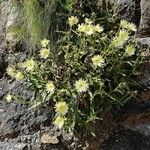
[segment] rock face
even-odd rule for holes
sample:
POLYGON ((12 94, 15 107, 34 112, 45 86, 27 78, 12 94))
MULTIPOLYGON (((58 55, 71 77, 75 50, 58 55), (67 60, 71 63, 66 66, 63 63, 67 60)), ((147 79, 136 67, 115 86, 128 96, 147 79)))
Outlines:
POLYGON ((102 149, 105 150, 138 150, 149 150, 150 148, 150 134, 149 129, 150 131, 150 125, 136 125, 134 126, 121 126, 114 130, 113 132, 104 144, 103 143, 102 149))
POLYGON ((41 108, 38 110, 34 111, 30 110, 27 106, 21 104, 15 103, 13 103, 9 104, 3 101, 0 101, 0 142, 0 150, 7 150, 5 149, 14 150, 25 150, 32 149, 30 150, 53 149, 61 149, 66 150, 64 145, 60 143, 57 137, 60 137, 61 133, 51 125, 51 123, 52 109, 49 107, 41 108), (41 136, 45 133, 49 134, 49 139, 45 139, 46 143, 42 143, 41 136), (55 134, 55 138, 54 140, 54 136, 55 134))
POLYGON ((52 125, 52 120, 53 112, 52 108, 47 106, 39 108, 38 110, 33 110, 29 109, 29 107, 25 105, 16 103, 7 103, 4 101, 0 101, 0 150, 7 150, 5 149, 12 150, 62 150, 66 150, 70 148, 75 149, 77 148, 75 147, 79 147, 78 140, 78 139, 71 135, 63 132, 61 132, 52 125))
POLYGON ((21 15, 21 11, 18 10, 16 6, 16 4, 15 6, 12 0, 9 0, 7 1, 0 2, 0 39, 6 40, 10 42, 14 42, 16 41, 14 32, 11 32, 11 29, 12 27, 17 25, 20 21, 22 17, 21 15))
POLYGON ((117 5, 119 6, 118 9, 118 14, 120 17, 121 18, 125 19, 134 23, 138 26, 139 26, 139 21, 141 16, 140 1, 141 0, 117 0, 117 5))
POLYGON ((142 0, 141 3, 141 14, 140 29, 140 34, 145 37, 150 37, 150 1, 148 0, 142 0))

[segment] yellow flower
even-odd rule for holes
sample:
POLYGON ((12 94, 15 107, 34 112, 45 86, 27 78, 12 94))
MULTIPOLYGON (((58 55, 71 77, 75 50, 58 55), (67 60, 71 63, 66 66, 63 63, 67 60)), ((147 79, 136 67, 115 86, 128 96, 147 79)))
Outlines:
POLYGON ((54 120, 54 126, 55 124, 58 128, 62 128, 63 127, 66 120, 66 118, 59 116, 54 120))
POLYGON ((134 55, 135 53, 135 49, 132 45, 128 45, 125 50, 125 53, 130 56, 134 55))
POLYGON ((119 38, 120 38, 124 41, 128 40, 129 38, 129 33, 128 32, 124 30, 120 30, 119 34, 119 38))
POLYGON ((76 25, 79 21, 77 17, 76 16, 72 16, 68 18, 68 22, 71 27, 74 25, 76 25))
POLYGON ((85 19, 85 23, 90 24, 92 24, 92 21, 90 19, 86 18, 85 19))
POLYGON ((124 30, 120 30, 119 35, 113 39, 112 43, 115 47, 119 47, 123 45, 129 38, 129 33, 128 32, 124 30))
POLYGON ((87 82, 85 80, 81 79, 80 78, 77 82, 76 80, 75 87, 78 92, 83 92, 87 91, 88 87, 89 87, 87 82))
POLYGON ((128 22, 126 20, 122 20, 120 21, 120 25, 122 28, 126 28, 128 26, 128 22))
POLYGON ((123 45, 124 44, 124 40, 123 42, 122 38, 118 37, 115 37, 112 42, 112 43, 115 47, 119 47, 123 45))
POLYGON ((94 32, 93 26, 89 24, 80 24, 82 25, 78 25, 78 30, 79 32, 83 32, 87 35, 92 35, 94 32))
POLYGON ((14 77, 15 77, 16 73, 16 71, 15 67, 11 66, 13 67, 9 66, 6 71, 9 76, 14 77))
POLYGON ((44 48, 42 49, 41 49, 40 53, 40 57, 46 59, 48 57, 50 53, 49 49, 45 48, 44 48))
POLYGON ((27 69, 25 70, 27 71, 30 72, 28 71, 33 71, 35 69, 36 63, 33 59, 32 57, 31 59, 24 62, 22 66, 27 69))
POLYGON ((12 95, 9 94, 5 97, 8 102, 11 102, 12 100, 12 95))
POLYGON ((136 25, 132 23, 128 23, 127 29, 128 29, 135 32, 137 31, 137 29, 136 25))
POLYGON ((52 81, 49 81, 46 85, 46 91, 49 92, 53 93, 55 89, 55 87, 52 81))
POLYGON ((55 108, 57 113, 64 115, 67 114, 68 110, 68 104, 65 103, 67 102, 58 102, 57 104, 56 102, 55 108))
POLYGON ((127 29, 133 31, 137 31, 137 29, 136 25, 125 20, 121 20, 120 25, 122 28, 127 29))
POLYGON ((47 47, 49 43, 49 39, 48 41, 46 38, 42 40, 41 43, 42 48, 43 47, 47 47))
POLYGON ((19 72, 16 73, 15 78, 18 80, 23 80, 24 78, 24 74, 23 73, 19 71, 19 72))
POLYGON ((97 67, 97 66, 102 67, 104 63, 104 61, 103 57, 99 55, 95 55, 95 57, 94 55, 92 59, 93 65, 97 67))
POLYGON ((78 31, 80 32, 84 32, 85 30, 85 24, 79 24, 78 27, 78 31))
POLYGON ((84 31, 86 35, 92 35, 94 33, 93 26, 89 24, 87 25, 85 25, 84 31))
POLYGON ((97 32, 101 33, 103 31, 103 27, 102 27, 98 24, 94 26, 93 27, 95 32, 97 32))

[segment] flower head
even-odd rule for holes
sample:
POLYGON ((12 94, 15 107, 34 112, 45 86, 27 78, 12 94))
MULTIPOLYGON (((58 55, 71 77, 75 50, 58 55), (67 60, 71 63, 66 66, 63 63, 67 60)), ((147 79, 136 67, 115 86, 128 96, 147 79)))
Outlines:
POLYGON ((128 21, 127 21, 123 19, 123 20, 120 21, 120 27, 124 28, 125 29, 128 25, 128 21))
POLYGON ((100 55, 95 55, 95 57, 94 55, 92 59, 93 65, 97 67, 98 65, 99 67, 103 66, 104 62, 104 60, 102 56, 100 55))
POLYGON ((24 74, 23 73, 19 71, 19 72, 16 73, 15 78, 18 80, 23 80, 24 78, 24 74))
POLYGON ((137 31, 137 29, 136 25, 125 20, 121 20, 120 25, 122 28, 127 29, 133 31, 137 31))
POLYGON ((103 31, 103 27, 102 27, 98 24, 94 26, 93 27, 95 32, 97 32, 101 33, 103 31))
POLYGON ((129 33, 128 32, 124 30, 120 30, 119 35, 113 39, 112 43, 115 47, 119 47, 124 45, 123 44, 129 39, 129 33))
POLYGON ((79 21, 77 17, 76 16, 72 16, 68 18, 68 22, 71 27, 74 25, 76 25, 79 21))
POLYGON ((119 34, 119 38, 120 38, 124 41, 128 40, 129 36, 129 33, 125 30, 120 30, 119 34))
POLYGON ((123 45, 124 43, 124 41, 119 37, 115 37, 112 42, 112 43, 115 47, 119 47, 123 45))
POLYGON ((92 21, 90 19, 86 18, 85 19, 85 23, 90 24, 92 24, 92 21))
POLYGON ((136 25, 132 23, 128 23, 127 29, 128 29, 135 32, 137 31, 137 29, 136 25))
POLYGON ((48 41, 46 38, 42 40, 41 43, 42 48, 43 47, 47 47, 49 43, 49 39, 48 41))
POLYGON ((52 81, 49 81, 46 85, 46 91, 49 92, 53 93, 55 89, 55 87, 52 81))
POLYGON ((94 33, 93 26, 89 24, 87 25, 85 25, 85 30, 84 31, 86 35, 92 35, 94 33))
POLYGON ((67 102, 58 102, 57 104, 56 102, 55 108, 57 113, 64 115, 67 114, 68 110, 68 104, 65 103, 67 102))
POLYGON ((131 56, 135 54, 135 49, 132 45, 128 45, 125 50, 125 53, 129 56, 131 56))
POLYGON ((78 31, 81 32, 85 33, 87 35, 92 35, 94 32, 93 26, 89 24, 80 24, 82 25, 78 25, 78 31))
POLYGON ((7 71, 7 74, 12 77, 15 77, 16 73, 16 71, 15 67, 11 66, 13 67, 9 66, 6 71, 7 71))
POLYGON ((40 57, 46 59, 48 57, 50 53, 49 49, 45 48, 44 48, 42 49, 41 49, 40 53, 40 57))
POLYGON ((89 87, 87 82, 85 80, 81 79, 80 78, 77 82, 76 80, 75 87, 78 92, 83 92, 87 91, 88 87, 89 87))
POLYGON ((8 94, 9 95, 5 95, 7 96, 5 97, 8 102, 11 102, 12 98, 12 95, 8 94))
POLYGON ((54 126, 55 124, 58 128, 62 128, 63 127, 66 120, 66 118, 60 116, 56 117, 56 119, 54 121, 54 126))
POLYGON ((78 31, 80 32, 84 32, 85 30, 85 24, 79 24, 78 27, 78 31))
POLYGON ((33 59, 33 58, 30 59, 24 62, 22 66, 24 67, 22 68, 26 68, 26 71, 29 71, 27 72, 32 71, 35 69, 36 63, 33 59))

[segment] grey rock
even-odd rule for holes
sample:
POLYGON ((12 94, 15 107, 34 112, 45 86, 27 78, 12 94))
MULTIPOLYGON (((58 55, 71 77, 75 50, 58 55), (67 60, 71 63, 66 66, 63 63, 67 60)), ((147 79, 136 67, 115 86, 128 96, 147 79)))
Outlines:
POLYGON ((21 11, 17 9, 17 7, 12 0, 8 0, 6 1, 2 1, 0 4, 0 35, 1 39, 6 40, 13 43, 16 42, 17 38, 16 40, 15 35, 12 31, 11 28, 15 26, 20 22, 22 18, 21 11))
POLYGON ((16 63, 17 62, 23 62, 27 57, 26 51, 22 52, 18 52, 13 54, 11 53, 6 53, 5 50, 1 50, 0 53, 0 59, 1 57, 0 62, 0 96, 1 98, 7 94, 7 93, 11 92, 12 94, 20 96, 25 99, 31 99, 33 94, 31 91, 27 90, 28 86, 26 82, 24 81, 17 81, 13 79, 12 81, 7 75, 6 70, 9 65, 12 65, 16 63))
MULTIPOLYGON (((25 134, 34 133, 38 131, 42 125, 50 125, 51 119, 51 108, 47 107, 48 108, 42 108, 38 110, 34 111, 28 109, 27 106, 20 104, 15 103, 15 102, 10 104, 6 103, 3 101, 1 102, 0 100, 0 109, 4 111, 3 112, 0 116, 0 138, 7 138, 11 137, 16 138, 20 135, 18 134, 25 134)), ((33 141, 33 138, 32 139, 33 141)))
POLYGON ((3 77, 7 66, 7 63, 5 59, 6 55, 6 53, 3 47, 0 46, 0 79, 3 77))
POLYGON ((140 25, 139 34, 143 37, 149 37, 150 35, 150 1, 148 0, 141 0, 141 16, 140 25))
POLYGON ((109 137, 109 138, 105 140, 101 148, 103 150, 128 150, 149 150, 150 148, 150 136, 149 132, 150 128, 149 129, 149 124, 147 125, 145 124, 144 126, 140 124, 139 125, 133 126, 121 126, 115 129, 109 137))
POLYGON ((132 130, 133 131, 134 131, 138 132, 147 137, 150 137, 150 124, 141 124, 137 125, 133 126, 135 127, 129 126, 125 127, 128 128, 132 130))
POLYGON ((143 49, 143 47, 146 51, 148 56, 149 54, 150 56, 150 37, 145 37, 147 38, 138 38, 136 39, 137 43, 138 46, 143 49))
POLYGON ((27 145, 22 143, 12 143, 4 142, 0 142, 0 150, 27 150, 27 145))
POLYGON ((9 93, 8 86, 9 85, 6 79, 2 78, 1 80, 0 78, 0 95, 1 99, 8 91, 9 93))
POLYGON ((0 150, 29 150, 27 149, 36 150, 43 150, 41 149, 47 150, 51 149, 60 150, 66 150, 65 146, 64 145, 60 143, 54 144, 45 144, 41 143, 41 136, 44 132, 45 134, 45 129, 51 133, 51 134, 60 136, 60 134, 52 125, 51 127, 52 116, 52 112, 50 107, 43 107, 37 110, 30 110, 26 105, 15 103, 7 103, 4 101, 0 101, 0 109, 2 113, 0 113, 0 150))
POLYGON ((139 26, 140 20, 141 9, 140 8, 140 0, 118 0, 117 4, 118 6, 118 14, 121 19, 125 19, 136 24, 138 26, 139 26))
POLYGON ((21 96, 24 100, 31 99, 33 95, 33 93, 31 91, 27 90, 27 86, 28 87, 26 82, 24 81, 18 81, 12 80, 14 81, 10 80, 6 79, 8 78, 2 78, 0 81, 0 97, 4 97, 7 93, 11 93, 12 95, 21 96))

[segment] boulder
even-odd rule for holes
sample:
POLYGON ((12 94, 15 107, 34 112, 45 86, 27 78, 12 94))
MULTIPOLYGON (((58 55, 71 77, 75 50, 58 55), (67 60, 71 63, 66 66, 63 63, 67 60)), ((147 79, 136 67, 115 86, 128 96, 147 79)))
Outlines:
POLYGON ((149 150, 150 148, 150 124, 144 124, 146 125, 139 124, 138 125, 130 126, 132 125, 124 126, 120 126, 114 130, 108 139, 104 141, 104 142, 101 147, 102 150, 149 150))
POLYGON ((140 27, 139 32, 140 36, 145 37, 150 37, 150 1, 148 0, 141 0, 141 14, 140 27))
POLYGON ((8 1, 2 1, 0 4, 0 39, 1 39, 0 41, 4 41, 2 40, 8 41, 14 43, 15 43, 17 39, 16 38, 15 32, 12 31, 12 28, 17 26, 20 22, 22 19, 22 14, 20 9, 18 9, 17 5, 15 5, 14 1, 10 0, 6 0, 8 1))

